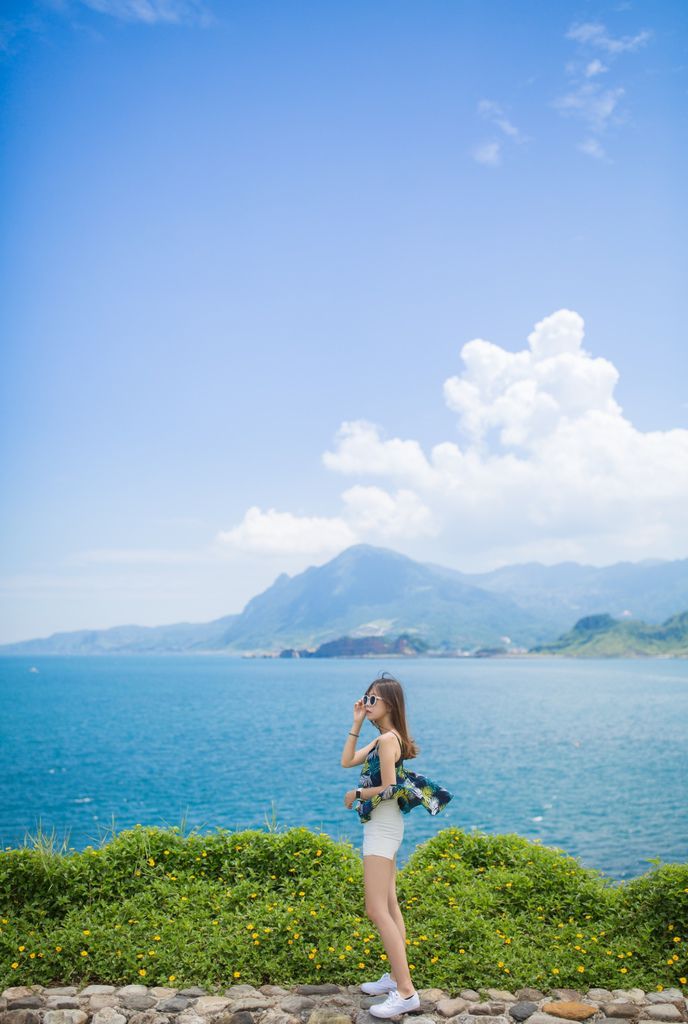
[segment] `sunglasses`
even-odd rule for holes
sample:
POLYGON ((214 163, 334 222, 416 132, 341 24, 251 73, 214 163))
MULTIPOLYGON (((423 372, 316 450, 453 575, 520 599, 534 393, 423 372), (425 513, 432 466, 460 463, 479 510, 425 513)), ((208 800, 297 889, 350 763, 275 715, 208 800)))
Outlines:
POLYGON ((384 702, 384 698, 378 696, 374 694, 370 695, 369 694, 365 694, 362 699, 364 706, 368 706, 373 707, 379 699, 384 702))

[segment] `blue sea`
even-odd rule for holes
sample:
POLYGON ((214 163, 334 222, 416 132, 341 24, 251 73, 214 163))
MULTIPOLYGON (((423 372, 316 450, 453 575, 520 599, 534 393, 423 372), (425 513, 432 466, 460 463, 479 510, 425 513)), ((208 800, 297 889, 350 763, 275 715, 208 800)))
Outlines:
MULTIPOLYGON (((344 808, 344 792, 356 785, 359 769, 341 769, 340 758, 351 725, 353 703, 383 668, 398 675, 405 687, 409 727, 422 752, 407 765, 450 788, 455 798, 437 818, 418 806, 408 817, 398 863, 402 867, 416 846, 446 827, 517 834, 561 849, 617 881, 634 877, 652 868, 651 861, 688 861, 688 662, 677 660, 338 660, 288 661, 217 656, 0 658, 0 842, 3 848, 21 845, 40 827, 77 850, 136 824, 232 829, 305 826, 361 847, 362 827, 355 811, 344 808)), ((378 735, 371 723, 364 723, 360 744, 378 735)))

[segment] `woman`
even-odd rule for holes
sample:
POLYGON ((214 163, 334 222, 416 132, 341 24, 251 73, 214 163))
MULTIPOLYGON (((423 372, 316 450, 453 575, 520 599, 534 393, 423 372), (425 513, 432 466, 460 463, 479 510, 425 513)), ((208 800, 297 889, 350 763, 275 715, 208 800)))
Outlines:
POLYGON ((345 743, 341 761, 343 768, 363 764, 358 788, 345 793, 345 807, 352 808, 355 799, 359 800, 358 812, 364 827, 363 856, 366 913, 378 930, 392 969, 377 981, 362 983, 361 990, 368 994, 388 994, 386 1001, 371 1006, 369 1012, 374 1016, 387 1018, 419 1009, 420 999, 411 980, 406 953, 406 929, 396 895, 396 855, 404 833, 403 814, 422 804, 431 814, 437 814, 451 800, 452 794, 431 780, 403 768, 403 758, 415 758, 420 751, 410 735, 406 721, 404 693, 401 684, 386 672, 370 684, 363 697, 354 704, 352 729, 345 743), (366 718, 379 730, 380 736, 355 752, 355 741, 366 718))

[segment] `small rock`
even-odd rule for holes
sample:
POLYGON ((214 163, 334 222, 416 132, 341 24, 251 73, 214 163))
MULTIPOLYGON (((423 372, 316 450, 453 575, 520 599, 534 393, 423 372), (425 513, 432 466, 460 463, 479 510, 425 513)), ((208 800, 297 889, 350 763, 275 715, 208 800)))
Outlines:
MULTIPOLYGON (((670 1002, 683 999, 683 993, 677 988, 667 988, 660 992, 650 994, 653 996, 657 996, 664 997, 665 1001, 670 1002)), ((649 999, 649 993, 648 996, 648 1001, 655 1001, 649 999)))
MULTIPOLYGON (((6 1010, 0 1013, 0 1024, 39 1024, 40 1020, 40 1016, 39 1011, 31 1009, 16 1009, 14 1010, 6 1010)), ((51 1011, 54 1012, 64 1012, 62 1011, 51 1011)))
POLYGON ((528 1024, 566 1024, 569 1018, 564 1018, 552 1015, 541 1011, 537 1011, 528 1018, 528 1024))
POLYGON ((179 1024, 207 1024, 206 1018, 197 1015, 191 1006, 189 1009, 182 1012, 176 1017, 176 1021, 179 1024))
POLYGON ((282 1011, 295 1016, 305 1010, 315 1007, 315 1001, 311 998, 305 996, 291 995, 285 998, 280 1000, 279 1006, 282 1011))
POLYGON ((49 1010, 44 1015, 44 1024, 85 1024, 89 1016, 84 1011, 77 1009, 67 1009, 65 1010, 49 1010))
POLYGON ((459 993, 460 997, 467 1001, 478 1002, 480 999, 480 995, 477 991, 468 989, 462 989, 459 993))
POLYGON ((266 984, 261 986, 258 991, 267 996, 277 996, 289 994, 289 990, 277 985, 266 984))
POLYGON ((261 1017, 260 1024, 291 1024, 292 1018, 288 1015, 276 1008, 269 1008, 261 1017))
POLYGON ((1 994, 5 999, 10 1000, 21 998, 33 995, 34 993, 33 989, 27 986, 15 986, 4 989, 1 994))
POLYGON ((177 1014, 188 1008, 190 1004, 190 1000, 177 995, 170 998, 160 1000, 157 1005, 156 1010, 161 1013, 172 1014, 177 1014))
POLYGON ((194 1008, 195 1012, 200 1015, 212 1015, 221 1013, 230 1004, 230 1000, 226 998, 217 996, 204 996, 197 999, 194 1008))
POLYGON ((321 1006, 313 1010, 308 1019, 308 1024, 351 1024, 351 1015, 344 1013, 339 1008, 330 1008, 321 1006))
POLYGON ((156 986, 149 989, 149 993, 157 999, 172 998, 177 994, 177 989, 175 988, 163 986, 156 986))
POLYGON ((508 1011, 511 1017, 518 1021, 522 1021, 529 1018, 536 1012, 538 1008, 536 1003, 530 1000, 521 999, 510 1005, 508 1011))
POLYGON ((639 1015, 640 1010, 638 1005, 629 1001, 613 1000, 610 1002, 604 1003, 601 1008, 603 1013, 606 1017, 633 1019, 639 1015))
POLYGON ((597 1001, 604 1002, 611 1001, 613 997, 612 991, 602 988, 590 988, 586 994, 587 998, 597 1001))
POLYGON ((517 990, 515 994, 518 1001, 521 1000, 539 1002, 547 998, 541 990, 530 987, 525 987, 517 990))
POLYGON ((120 1002, 117 996, 113 994, 94 994, 89 998, 88 1003, 90 1009, 95 1012, 108 1007, 113 1008, 120 1006, 120 1002))
POLYGON ((479 1016, 492 1016, 490 1004, 486 1002, 482 1003, 479 1002, 475 1003, 468 1004, 467 1010, 468 1014, 479 1016))
POLYGON ((226 1011, 213 1019, 214 1024, 254 1024, 253 1015, 248 1011, 244 1010, 240 1010, 235 1012, 226 1011))
POLYGON ((142 984, 130 984, 117 989, 115 994, 120 998, 131 995, 146 995, 148 992, 148 987, 142 984))
POLYGON ((7 1001, 7 1010, 32 1009, 41 1009, 44 1005, 44 1001, 43 997, 36 994, 34 994, 7 1001))
POLYGON ((271 1006, 269 1000, 260 993, 256 992, 255 996, 246 996, 235 999, 229 1001, 228 1011, 235 1013, 246 1011, 264 1010, 271 1006))
POLYGON ((550 1015, 570 1020, 579 1021, 583 1021, 596 1014, 596 1008, 576 1000, 557 1000, 552 1002, 547 1002, 541 1007, 542 1011, 550 1015))
MULTIPOLYGON (((508 1019, 503 1015, 495 1015, 490 1014, 486 1015, 481 1015, 480 1018, 481 1024, 509 1024, 508 1019)), ((471 1012, 469 1009, 469 1013, 471 1012)))
POLYGON ((579 1001, 581 997, 582 993, 576 990, 568 988, 555 988, 551 990, 551 994, 556 1000, 567 1001, 579 1001))
POLYGON ((326 983, 322 984, 303 984, 295 986, 295 993, 303 995, 325 995, 338 994, 340 990, 338 986, 333 984, 326 983))
POLYGON ((125 1008, 141 1012, 150 1009, 156 1005, 157 1000, 147 992, 144 994, 132 994, 121 997, 122 1004, 125 1008))
POLYGON ((503 1015, 506 1010, 506 1004, 502 1001, 498 1001, 490 1000, 488 1004, 490 1011, 491 1015, 503 1015))
POLYGON ((423 989, 418 989, 417 991, 421 1001, 431 1004, 434 1008, 438 1002, 448 997, 447 994, 444 990, 437 988, 425 988, 423 989))
POLYGON ((207 994, 205 989, 198 987, 190 987, 178 991, 177 995, 184 997, 193 998, 198 998, 207 994))
POLYGON ((72 996, 56 995, 47 996, 46 1003, 46 1008, 49 1010, 72 1009, 78 1009, 80 1008, 78 999, 72 996))
POLYGON ((54 996, 76 996, 78 989, 74 986, 65 986, 63 987, 52 987, 44 989, 44 995, 48 998, 54 996))
POLYGON ((674 1003, 667 1002, 665 1003, 654 1003, 644 1008, 643 1011, 645 1018, 657 1021, 662 1021, 675 1022, 684 1020, 681 1012, 674 1003))
POLYGON ((240 996, 257 995, 258 991, 254 986, 246 983, 230 985, 226 991, 226 995, 230 997, 240 996))
POLYGON ((625 1001, 630 1001, 640 1005, 643 1005, 646 1001, 645 993, 640 988, 632 988, 630 989, 618 989, 612 990, 612 994, 615 999, 619 999, 625 1001))
POLYGON ((457 1015, 465 1010, 467 1006, 466 999, 458 998, 444 998, 438 1001, 436 1007, 436 1011, 443 1017, 448 1018, 457 1015))
POLYGON ((169 1017, 152 1009, 145 1010, 133 1013, 129 1018, 129 1024, 169 1024, 169 1017))
POLYGON ((491 988, 486 989, 489 999, 504 1002, 512 1002, 516 1001, 516 996, 506 990, 502 990, 491 988))
POLYGON ((88 986, 78 993, 80 997, 89 997, 95 995, 115 994, 115 986, 109 985, 94 985, 96 984, 88 986))
POLYGON ((105 1007, 95 1013, 92 1019, 92 1024, 126 1024, 126 1016, 118 1012, 114 1007, 105 1007))

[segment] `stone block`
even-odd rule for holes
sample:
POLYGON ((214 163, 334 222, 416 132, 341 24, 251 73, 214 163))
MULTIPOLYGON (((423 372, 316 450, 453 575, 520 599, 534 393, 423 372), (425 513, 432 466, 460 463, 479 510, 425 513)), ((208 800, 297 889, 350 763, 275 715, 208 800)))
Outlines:
POLYGON ((84 997, 88 997, 98 995, 114 994, 116 990, 116 987, 112 985, 98 985, 94 984, 88 986, 78 993, 79 996, 84 997))
POLYGON ((508 1013, 515 1020, 520 1022, 530 1018, 538 1009, 537 1003, 530 1000, 521 999, 516 1002, 509 1005, 508 1013))
POLYGON ((643 1014, 646 1019, 650 1019, 655 1021, 678 1022, 683 1020, 683 1015, 676 1005, 670 1001, 665 1003, 653 1003, 643 1008, 643 1014))
POLYGON ((558 1000, 544 1003, 541 1010, 549 1015, 575 1021, 584 1021, 597 1013, 596 1008, 579 1000, 567 1000, 558 1000))
POLYGON ((116 995, 104 993, 91 995, 88 1001, 89 1008, 95 1012, 108 1007, 115 1008, 120 1006, 120 1001, 116 995))
POLYGON ((305 1010, 312 1009, 315 1005, 315 1000, 307 996, 292 995, 280 1000, 279 1005, 280 1009, 287 1014, 296 1015, 300 1014, 305 1010))
POLYGON ((88 1018, 88 1014, 82 1010, 78 1009, 66 1009, 64 1010, 48 1010, 44 1015, 44 1024, 85 1024, 88 1018))
POLYGON ((614 1018, 635 1019, 640 1014, 640 1009, 637 1004, 629 1001, 613 1000, 603 1004, 601 1008, 603 1014, 609 1018, 614 1018))
POLYGON ((465 1011, 468 1004, 466 1000, 459 997, 457 998, 444 998, 438 1001, 436 1005, 436 1011, 443 1017, 447 1018, 455 1016, 465 1011))
POLYGON ((188 1008, 190 1004, 190 1000, 177 995, 170 998, 163 999, 158 1002, 156 1009, 159 1013, 172 1014, 177 1014, 188 1008))
POLYGON ((231 1004, 228 998, 216 996, 202 996, 196 1000, 194 1007, 195 1012, 200 1015, 212 1015, 219 1014, 231 1004))
POLYGON ((127 1024, 126 1016, 113 1007, 106 1007, 97 1011, 92 1018, 92 1024, 127 1024))

